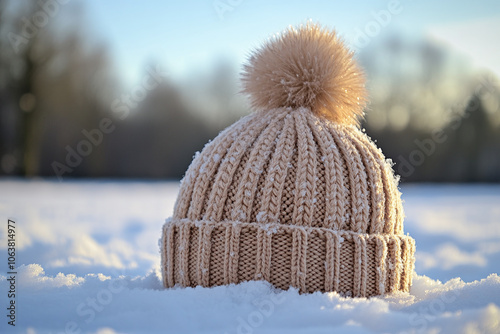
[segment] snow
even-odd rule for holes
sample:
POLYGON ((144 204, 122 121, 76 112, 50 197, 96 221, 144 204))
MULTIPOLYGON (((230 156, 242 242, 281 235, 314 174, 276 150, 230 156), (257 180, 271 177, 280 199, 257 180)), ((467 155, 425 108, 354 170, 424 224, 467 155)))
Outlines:
POLYGON ((162 224, 172 211, 178 188, 178 182, 67 182, 0 180, 0 209, 2 224, 0 238, 0 285, 1 333, 304 333, 500 333, 500 278, 497 274, 500 267, 500 185, 461 186, 457 185, 409 185, 401 188, 406 208, 405 230, 417 241, 416 272, 410 293, 401 293, 375 298, 344 298, 335 293, 318 293, 301 295, 295 290, 279 291, 265 282, 252 282, 212 288, 185 288, 163 289, 160 279, 158 242, 162 224), (7 324, 7 291, 10 285, 6 268, 7 258, 5 234, 7 218, 16 220, 17 260, 17 316, 15 329, 7 324))

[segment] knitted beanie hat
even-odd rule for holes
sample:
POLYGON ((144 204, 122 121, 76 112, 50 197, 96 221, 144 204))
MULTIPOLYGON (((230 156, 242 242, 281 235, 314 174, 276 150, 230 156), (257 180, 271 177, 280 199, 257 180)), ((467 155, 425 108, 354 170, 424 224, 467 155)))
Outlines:
POLYGON ((301 292, 336 291, 346 296, 365 297, 396 291, 408 291, 411 284, 414 261, 415 242, 403 232, 404 211, 391 165, 372 141, 358 126, 358 117, 362 115, 366 103, 363 73, 335 32, 311 23, 295 28, 291 28, 271 39, 250 57, 242 77, 244 92, 249 94, 255 112, 225 129, 195 157, 183 179, 172 217, 164 224, 161 241, 162 269, 164 286, 216 286, 251 280, 266 280, 280 289, 297 288, 301 292))

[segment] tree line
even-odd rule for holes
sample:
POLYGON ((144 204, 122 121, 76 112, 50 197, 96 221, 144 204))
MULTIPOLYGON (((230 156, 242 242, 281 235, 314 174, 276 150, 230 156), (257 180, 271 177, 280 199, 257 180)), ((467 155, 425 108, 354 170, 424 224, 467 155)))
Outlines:
MULTIPOLYGON (((0 176, 39 176, 63 179, 82 177, 181 178, 194 154, 223 128, 250 111, 244 98, 238 94, 238 71, 226 61, 217 62, 209 74, 196 74, 184 80, 173 80, 159 63, 151 63, 145 68, 142 80, 131 88, 122 84, 114 61, 104 41, 87 30, 88 24, 83 3, 65 4, 54 1, 59 7, 42 8, 39 2, 24 2, 28 6, 16 6, 4 0, 0 0, 0 176), (71 16, 71 20, 58 20, 58 16, 71 16)), ((396 34, 375 40, 358 52, 357 57, 366 70, 371 101, 363 127, 395 164, 394 168, 404 182, 500 182, 500 97, 498 81, 494 75, 464 66, 465 61, 446 48, 425 39, 416 41, 396 34)))

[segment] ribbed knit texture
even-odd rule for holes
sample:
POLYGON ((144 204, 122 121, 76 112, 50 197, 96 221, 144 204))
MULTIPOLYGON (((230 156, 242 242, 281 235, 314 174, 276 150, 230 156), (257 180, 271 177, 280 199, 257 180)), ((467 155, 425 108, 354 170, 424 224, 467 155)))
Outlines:
POLYGON ((182 286, 214 286, 252 280, 266 280, 279 288, 297 287, 300 292, 336 291, 345 295, 359 297, 379 295, 395 291, 408 291, 411 283, 414 261, 415 244, 412 238, 403 234, 403 210, 397 183, 391 167, 381 152, 367 136, 354 125, 339 125, 317 116, 307 108, 279 108, 251 114, 226 129, 197 155, 190 166, 181 185, 173 216, 164 226, 161 246, 163 279, 165 287, 182 286))

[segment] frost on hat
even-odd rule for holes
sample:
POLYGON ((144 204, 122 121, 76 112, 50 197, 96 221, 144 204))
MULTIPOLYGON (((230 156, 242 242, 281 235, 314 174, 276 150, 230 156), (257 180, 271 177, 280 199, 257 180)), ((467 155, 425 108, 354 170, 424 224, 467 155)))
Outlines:
POLYGON ((301 292, 336 291, 347 296, 364 297, 409 290, 413 273, 415 244, 413 239, 403 233, 404 214, 396 179, 391 167, 380 150, 357 126, 366 103, 363 73, 335 32, 313 24, 306 24, 286 31, 272 38, 259 50, 255 51, 244 68, 242 79, 245 93, 249 93, 254 112, 225 129, 196 156, 183 179, 172 217, 163 226, 161 244, 163 286, 216 286, 251 280, 265 280, 280 289, 297 288, 301 292))

